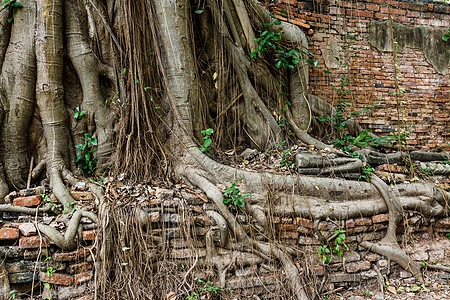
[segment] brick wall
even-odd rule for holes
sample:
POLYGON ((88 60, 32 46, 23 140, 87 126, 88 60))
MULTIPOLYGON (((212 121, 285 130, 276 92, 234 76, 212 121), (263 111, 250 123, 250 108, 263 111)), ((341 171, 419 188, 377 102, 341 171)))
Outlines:
POLYGON ((412 130, 408 143, 424 149, 430 149, 448 145, 450 134, 450 83, 447 64, 447 75, 439 74, 427 60, 422 50, 405 48, 398 55, 398 74, 399 86, 405 89, 402 100, 403 108, 399 110, 394 92, 394 65, 392 52, 380 52, 369 43, 369 25, 374 20, 380 21, 389 20, 389 12, 394 22, 413 27, 421 25, 446 29, 450 28, 450 5, 430 1, 425 2, 409 1, 390 1, 391 7, 383 0, 352 1, 322 0, 299 1, 295 0, 280 0, 266 4, 278 17, 285 20, 286 13, 282 14, 282 9, 287 12, 289 21, 300 25, 306 23, 305 32, 309 32, 310 50, 321 64, 319 67, 310 70, 310 92, 336 104, 337 98, 329 84, 337 84, 343 71, 340 67, 333 69, 325 65, 324 54, 330 42, 336 41, 339 51, 339 56, 343 61, 344 53, 342 48, 350 44, 342 40, 348 33, 356 38, 350 52, 360 57, 354 57, 350 69, 353 79, 352 87, 354 91, 351 110, 358 111, 374 103, 374 108, 359 117, 359 121, 369 127, 378 134, 387 135, 394 131, 399 123, 412 130), (403 111, 404 121, 399 122, 398 111, 403 111), (326 74, 321 70, 329 68, 332 74, 326 74))

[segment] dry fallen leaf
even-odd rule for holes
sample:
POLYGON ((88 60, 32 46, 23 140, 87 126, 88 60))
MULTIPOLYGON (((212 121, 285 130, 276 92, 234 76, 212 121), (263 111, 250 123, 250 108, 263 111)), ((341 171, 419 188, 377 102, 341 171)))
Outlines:
POLYGON ((167 298, 165 299, 170 300, 176 300, 177 297, 175 293, 171 292, 167 294, 167 298))

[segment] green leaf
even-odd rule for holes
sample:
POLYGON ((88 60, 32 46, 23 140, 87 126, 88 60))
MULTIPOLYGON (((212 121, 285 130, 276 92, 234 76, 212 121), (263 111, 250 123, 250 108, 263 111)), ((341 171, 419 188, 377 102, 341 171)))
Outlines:
POLYGON ((196 14, 200 14, 204 12, 204 10, 196 10, 195 12, 196 14))
POLYGON ((278 68, 278 69, 282 67, 282 62, 283 61, 279 60, 275 63, 276 68, 278 68))
POLYGON ((11 6, 16 8, 20 8, 24 6, 20 3, 18 2, 14 2, 16 3, 12 3, 11 6))
POLYGON ((277 25, 281 25, 281 21, 277 19, 278 20, 274 21, 274 24, 277 25))
POLYGON ((211 128, 209 128, 205 131, 206 133, 206 135, 210 135, 215 131, 211 128))
POLYGON ((203 147, 206 148, 207 148, 212 144, 212 140, 210 139, 206 139, 204 142, 203 147))
POLYGON ((323 72, 329 74, 333 74, 328 70, 323 70, 323 72))

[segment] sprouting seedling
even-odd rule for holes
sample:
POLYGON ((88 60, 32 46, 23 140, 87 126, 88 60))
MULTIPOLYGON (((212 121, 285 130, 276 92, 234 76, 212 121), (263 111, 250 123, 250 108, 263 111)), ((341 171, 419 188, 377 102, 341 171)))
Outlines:
POLYGON ((203 145, 199 147, 200 151, 204 152, 209 156, 211 156, 208 149, 212 142, 211 136, 214 131, 212 128, 209 128, 205 130, 200 131, 203 136, 203 145))
POLYGON ((80 108, 78 105, 76 108, 76 113, 75 111, 74 118, 77 120, 81 120, 82 118, 86 113, 86 111, 84 111, 80 110, 80 108))

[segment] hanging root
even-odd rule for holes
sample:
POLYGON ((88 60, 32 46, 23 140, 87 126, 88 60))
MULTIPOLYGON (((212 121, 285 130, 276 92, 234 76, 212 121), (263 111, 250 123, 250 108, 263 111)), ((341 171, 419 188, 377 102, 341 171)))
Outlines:
POLYGON ((393 261, 397 262, 402 267, 406 270, 411 272, 415 278, 424 284, 424 280, 418 263, 414 261, 402 250, 398 244, 396 236, 396 232, 398 224, 401 220, 403 215, 403 209, 400 201, 391 188, 378 177, 375 175, 371 175, 371 181, 378 190, 384 199, 389 212, 389 223, 385 237, 378 243, 373 243, 365 241, 361 243, 361 246, 366 248, 380 255, 382 255, 393 261))
POLYGON ((288 254, 285 253, 278 245, 274 244, 269 245, 264 243, 258 242, 252 239, 247 235, 242 227, 224 204, 223 201, 223 194, 218 188, 207 179, 197 174, 195 169, 188 169, 183 173, 191 183, 202 189, 218 208, 220 214, 224 217, 235 236, 237 241, 242 243, 244 247, 252 248, 256 249, 266 256, 274 256, 279 260, 282 265, 292 290, 292 294, 298 299, 308 299, 307 295, 302 284, 302 279, 298 269, 288 254))

